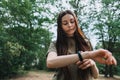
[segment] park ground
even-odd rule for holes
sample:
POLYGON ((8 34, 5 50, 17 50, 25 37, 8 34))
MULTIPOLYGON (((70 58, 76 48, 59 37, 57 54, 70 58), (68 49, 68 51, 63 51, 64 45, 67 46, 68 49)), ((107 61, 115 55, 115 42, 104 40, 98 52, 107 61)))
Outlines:
MULTIPOLYGON (((28 73, 21 76, 17 76, 13 78, 9 79, 12 80, 52 80, 52 75, 53 77, 54 72, 40 71, 29 71, 28 73)), ((120 76, 114 76, 114 78, 106 78, 102 75, 100 75, 98 79, 94 79, 97 80, 120 80, 120 76)))

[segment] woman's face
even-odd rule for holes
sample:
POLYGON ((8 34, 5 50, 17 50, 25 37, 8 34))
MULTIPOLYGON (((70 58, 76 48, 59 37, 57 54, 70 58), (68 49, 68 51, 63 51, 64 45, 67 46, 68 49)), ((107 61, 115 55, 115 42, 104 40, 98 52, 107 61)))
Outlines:
POLYGON ((62 17, 62 27, 65 32, 67 35, 68 36, 70 37, 73 36, 74 33, 76 29, 75 21, 74 17, 70 14, 66 14, 66 15, 62 17))

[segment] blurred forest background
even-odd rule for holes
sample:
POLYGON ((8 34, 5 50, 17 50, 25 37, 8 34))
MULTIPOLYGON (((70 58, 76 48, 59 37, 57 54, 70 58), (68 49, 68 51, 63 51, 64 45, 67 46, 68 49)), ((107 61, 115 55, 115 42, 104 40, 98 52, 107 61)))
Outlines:
POLYGON ((56 31, 56 19, 60 11, 68 9, 74 11, 78 18, 79 24, 81 28, 85 33, 90 40, 96 36, 96 44, 93 49, 103 48, 108 50, 111 51, 117 60, 118 64, 117 66, 109 66, 97 63, 100 73, 105 75, 105 77, 112 77, 115 75, 120 75, 120 0, 0 0, 0 79, 7 78, 11 77, 20 73, 21 71, 34 69, 41 70, 52 70, 46 68, 46 53, 50 43, 54 38, 55 40, 56 34, 52 31, 56 31))

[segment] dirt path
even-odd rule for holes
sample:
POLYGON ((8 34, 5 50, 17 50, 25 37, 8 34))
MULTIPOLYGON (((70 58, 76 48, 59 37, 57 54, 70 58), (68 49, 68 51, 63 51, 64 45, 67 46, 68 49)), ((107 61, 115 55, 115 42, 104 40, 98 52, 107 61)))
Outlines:
MULTIPOLYGON (((54 73, 52 72, 38 71, 30 71, 27 75, 23 76, 10 79, 11 80, 52 80, 52 77, 54 73)), ((120 77, 116 76, 113 78, 104 78, 101 74, 98 79, 94 79, 97 80, 120 80, 120 77)))

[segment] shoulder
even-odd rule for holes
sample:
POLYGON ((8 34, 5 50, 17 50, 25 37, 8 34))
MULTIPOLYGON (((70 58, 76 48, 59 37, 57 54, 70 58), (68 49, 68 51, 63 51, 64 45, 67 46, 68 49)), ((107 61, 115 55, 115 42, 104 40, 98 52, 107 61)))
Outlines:
POLYGON ((45 56, 47 56, 49 52, 57 52, 56 49, 56 41, 52 41, 49 46, 47 53, 47 55, 45 56))
POLYGON ((50 45, 49 46, 49 50, 55 50, 56 48, 56 41, 51 41, 50 45))

